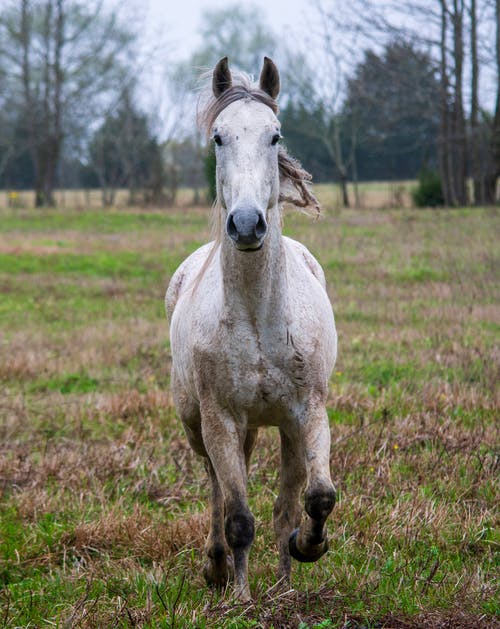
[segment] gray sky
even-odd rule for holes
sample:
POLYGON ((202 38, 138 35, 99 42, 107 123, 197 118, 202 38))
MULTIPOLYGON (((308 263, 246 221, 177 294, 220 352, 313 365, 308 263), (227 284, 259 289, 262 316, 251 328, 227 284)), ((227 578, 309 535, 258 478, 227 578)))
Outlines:
MULTIPOLYGON (((156 112, 159 136, 164 139, 168 136, 173 125, 178 129, 179 121, 169 88, 165 78, 165 73, 170 63, 189 59, 201 44, 199 33, 204 11, 211 9, 224 9, 238 4, 238 0, 129 0, 126 6, 125 21, 136 21, 142 30, 142 40, 145 44, 146 59, 148 59, 147 47, 151 44, 154 53, 150 59, 152 63, 146 61, 143 71, 144 89, 138 93, 139 101, 148 109, 156 112), (156 50, 159 44, 160 52, 156 50)), ((298 33, 311 12, 309 0, 251 0, 249 4, 258 8, 260 12, 259 18, 278 36, 282 36, 287 44, 293 40, 293 33, 298 33)), ((186 119, 186 126, 191 127, 194 123, 195 115, 192 102, 182 120, 186 119)), ((117 9, 124 16, 120 0, 105 0, 109 5, 117 9)), ((244 69, 252 72, 252 68, 244 69)))
MULTIPOLYGON (((148 30, 155 32, 161 31, 165 33, 165 39, 173 44, 172 55, 176 60, 187 57, 200 43, 198 32, 204 10, 228 7, 237 4, 236 0, 146 0, 147 11, 144 16, 148 30)), ((252 0, 252 4, 259 7, 262 12, 263 21, 269 25, 273 31, 280 35, 291 30, 298 31, 306 16, 309 3, 305 0, 252 0)))

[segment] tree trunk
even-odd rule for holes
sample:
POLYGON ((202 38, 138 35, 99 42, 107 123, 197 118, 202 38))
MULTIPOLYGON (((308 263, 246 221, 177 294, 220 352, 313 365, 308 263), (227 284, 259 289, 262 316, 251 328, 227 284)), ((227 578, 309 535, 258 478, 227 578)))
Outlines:
POLYGON ((339 180, 342 196, 342 200, 343 206, 347 208, 350 207, 348 192, 348 185, 347 187, 348 179, 347 174, 344 168, 340 169, 339 167, 339 180))
POLYGON ((339 181, 342 197, 342 203, 344 207, 350 207, 347 185, 348 178, 347 175, 347 170, 344 164, 339 126, 337 118, 334 116, 333 125, 333 145, 331 154, 333 155, 339 176, 339 181))
POLYGON ((54 141, 49 141, 44 145, 37 147, 34 160, 35 166, 35 203, 36 207, 42 207, 46 206, 51 207, 55 206, 55 199, 54 194, 57 166, 59 158, 59 143, 54 141))
MULTIPOLYGON (((55 205, 54 191, 62 141, 61 116, 62 82, 61 56, 62 52, 64 19, 63 0, 57 0, 55 16, 53 0, 46 0, 44 27, 44 59, 43 96, 38 116, 32 114, 31 133, 32 152, 36 174, 35 189, 35 203, 36 207, 55 205)), ((33 99, 29 91, 29 55, 26 49, 25 103, 27 107, 33 106, 33 99)), ((27 10, 28 2, 24 3, 27 10)))
POLYGON ((445 205, 449 206, 453 204, 452 191, 452 182, 450 181, 449 148, 449 116, 448 93, 448 75, 446 51, 447 23, 447 11, 446 0, 441 0, 441 25, 440 48, 440 125, 438 151, 439 157, 439 167, 445 205))
POLYGON ((114 204, 116 189, 109 187, 103 186, 101 189, 101 193, 102 203, 103 207, 110 207, 114 204))
POLYGON ((56 205, 54 194, 57 164, 58 160, 57 151, 55 150, 50 152, 50 154, 47 159, 45 174, 45 178, 43 184, 43 192, 46 206, 53 207, 56 205))
POLYGON ((452 131, 453 139, 455 170, 455 192, 456 200, 459 205, 467 205, 466 178, 466 134, 465 119, 463 101, 463 58, 464 54, 463 49, 463 0, 453 0, 453 43, 454 77, 455 81, 454 90, 453 123, 452 131))
POLYGON ((45 206, 45 199, 43 185, 43 181, 44 177, 43 173, 36 171, 35 178, 35 207, 39 208, 45 206))
POLYGON ((359 192, 359 186, 357 164, 356 156, 354 151, 353 155, 352 168, 352 174, 353 174, 352 178, 353 182, 354 196, 355 208, 361 208, 361 202, 359 192))
POLYGON ((471 112, 470 123, 471 171, 473 186, 473 200, 475 205, 479 205, 484 203, 484 177, 485 173, 481 173, 480 141, 478 131, 479 100, 478 95, 479 67, 477 45, 477 23, 476 0, 470 0, 470 32, 471 54, 471 112))
POLYGON ((496 54, 497 76, 497 92, 495 112, 492 129, 491 142, 491 148, 493 164, 492 172, 486 185, 486 202, 492 204, 496 203, 496 196, 497 180, 500 175, 500 0, 496 0, 495 4, 496 18, 496 54))
POLYGON ((352 177, 354 192, 354 201, 356 209, 361 207, 361 205, 359 193, 358 178, 357 157, 356 153, 357 145, 357 133, 358 129, 357 124, 357 117, 356 112, 353 112, 352 118, 351 131, 351 158, 350 158, 352 173, 352 177))

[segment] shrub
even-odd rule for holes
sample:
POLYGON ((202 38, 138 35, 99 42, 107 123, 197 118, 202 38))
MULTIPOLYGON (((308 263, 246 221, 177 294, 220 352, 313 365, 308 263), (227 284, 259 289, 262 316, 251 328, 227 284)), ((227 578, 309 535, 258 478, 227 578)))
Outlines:
POLYGON ((436 207, 444 205, 444 197, 440 178, 437 172, 427 167, 425 167, 420 170, 418 177, 418 185, 412 192, 412 197, 414 204, 418 207, 436 207))

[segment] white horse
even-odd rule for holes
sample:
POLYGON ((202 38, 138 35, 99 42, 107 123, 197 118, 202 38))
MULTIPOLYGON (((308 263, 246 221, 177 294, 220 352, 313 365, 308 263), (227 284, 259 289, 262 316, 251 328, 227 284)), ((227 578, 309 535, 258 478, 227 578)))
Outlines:
POLYGON ((207 561, 204 572, 207 583, 224 587, 233 569, 235 593, 241 601, 249 600, 248 555, 254 536, 254 519, 247 504, 247 474, 250 456, 260 426, 278 426, 281 438, 281 474, 279 495, 274 506, 274 526, 279 548, 279 578, 289 582, 292 557, 300 561, 317 561, 327 550, 325 522, 336 501, 329 468, 330 436, 326 408, 328 381, 335 362, 337 341, 333 313, 326 291, 323 271, 311 253, 301 244, 282 235, 280 200, 287 199, 301 206, 318 204, 304 182, 310 177, 278 144, 281 135, 275 99, 279 91, 279 74, 272 60, 265 58, 258 88, 242 76, 235 85, 225 57, 215 66, 212 83, 213 95, 202 116, 215 141, 219 229, 215 242, 203 246, 185 260, 173 276, 166 295, 166 309, 171 321, 172 387, 175 404, 193 450, 205 457, 211 485, 210 530, 206 546, 207 561), (286 183, 293 185, 300 198, 285 195, 286 183), (304 515, 299 501, 305 484, 304 515))

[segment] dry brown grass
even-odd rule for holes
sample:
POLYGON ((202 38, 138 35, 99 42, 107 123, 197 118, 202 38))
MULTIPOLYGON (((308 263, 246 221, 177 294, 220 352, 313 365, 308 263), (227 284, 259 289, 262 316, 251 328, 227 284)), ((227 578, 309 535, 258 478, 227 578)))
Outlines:
POLYGON ((78 524, 72 533, 62 538, 61 542, 75 552, 93 556, 103 551, 112 555, 116 552, 125 551, 129 559, 140 558, 155 562, 162 562, 170 559, 187 548, 202 550, 208 530, 208 520, 205 514, 194 514, 182 519, 165 522, 154 520, 137 505, 130 515, 123 515, 123 505, 117 504, 111 512, 103 513, 99 521, 95 522, 78 524))
MULTIPOLYGON (((111 321, 99 321, 94 324, 90 323, 82 331, 63 330, 54 337, 42 332, 31 333, 28 340, 24 331, 14 333, 6 344, 0 345, 0 378, 13 378, 27 380, 44 376, 48 378, 56 374, 73 373, 92 370, 92 366, 99 366, 99 370, 128 364, 132 359, 142 356, 145 358, 143 368, 144 379, 158 374, 158 365, 152 365, 152 353, 158 353, 159 339, 165 339, 165 325, 161 321, 154 325, 147 321, 136 317, 120 323, 119 327, 111 321)), ((164 374, 168 373, 169 364, 163 356, 162 363, 164 374)))

